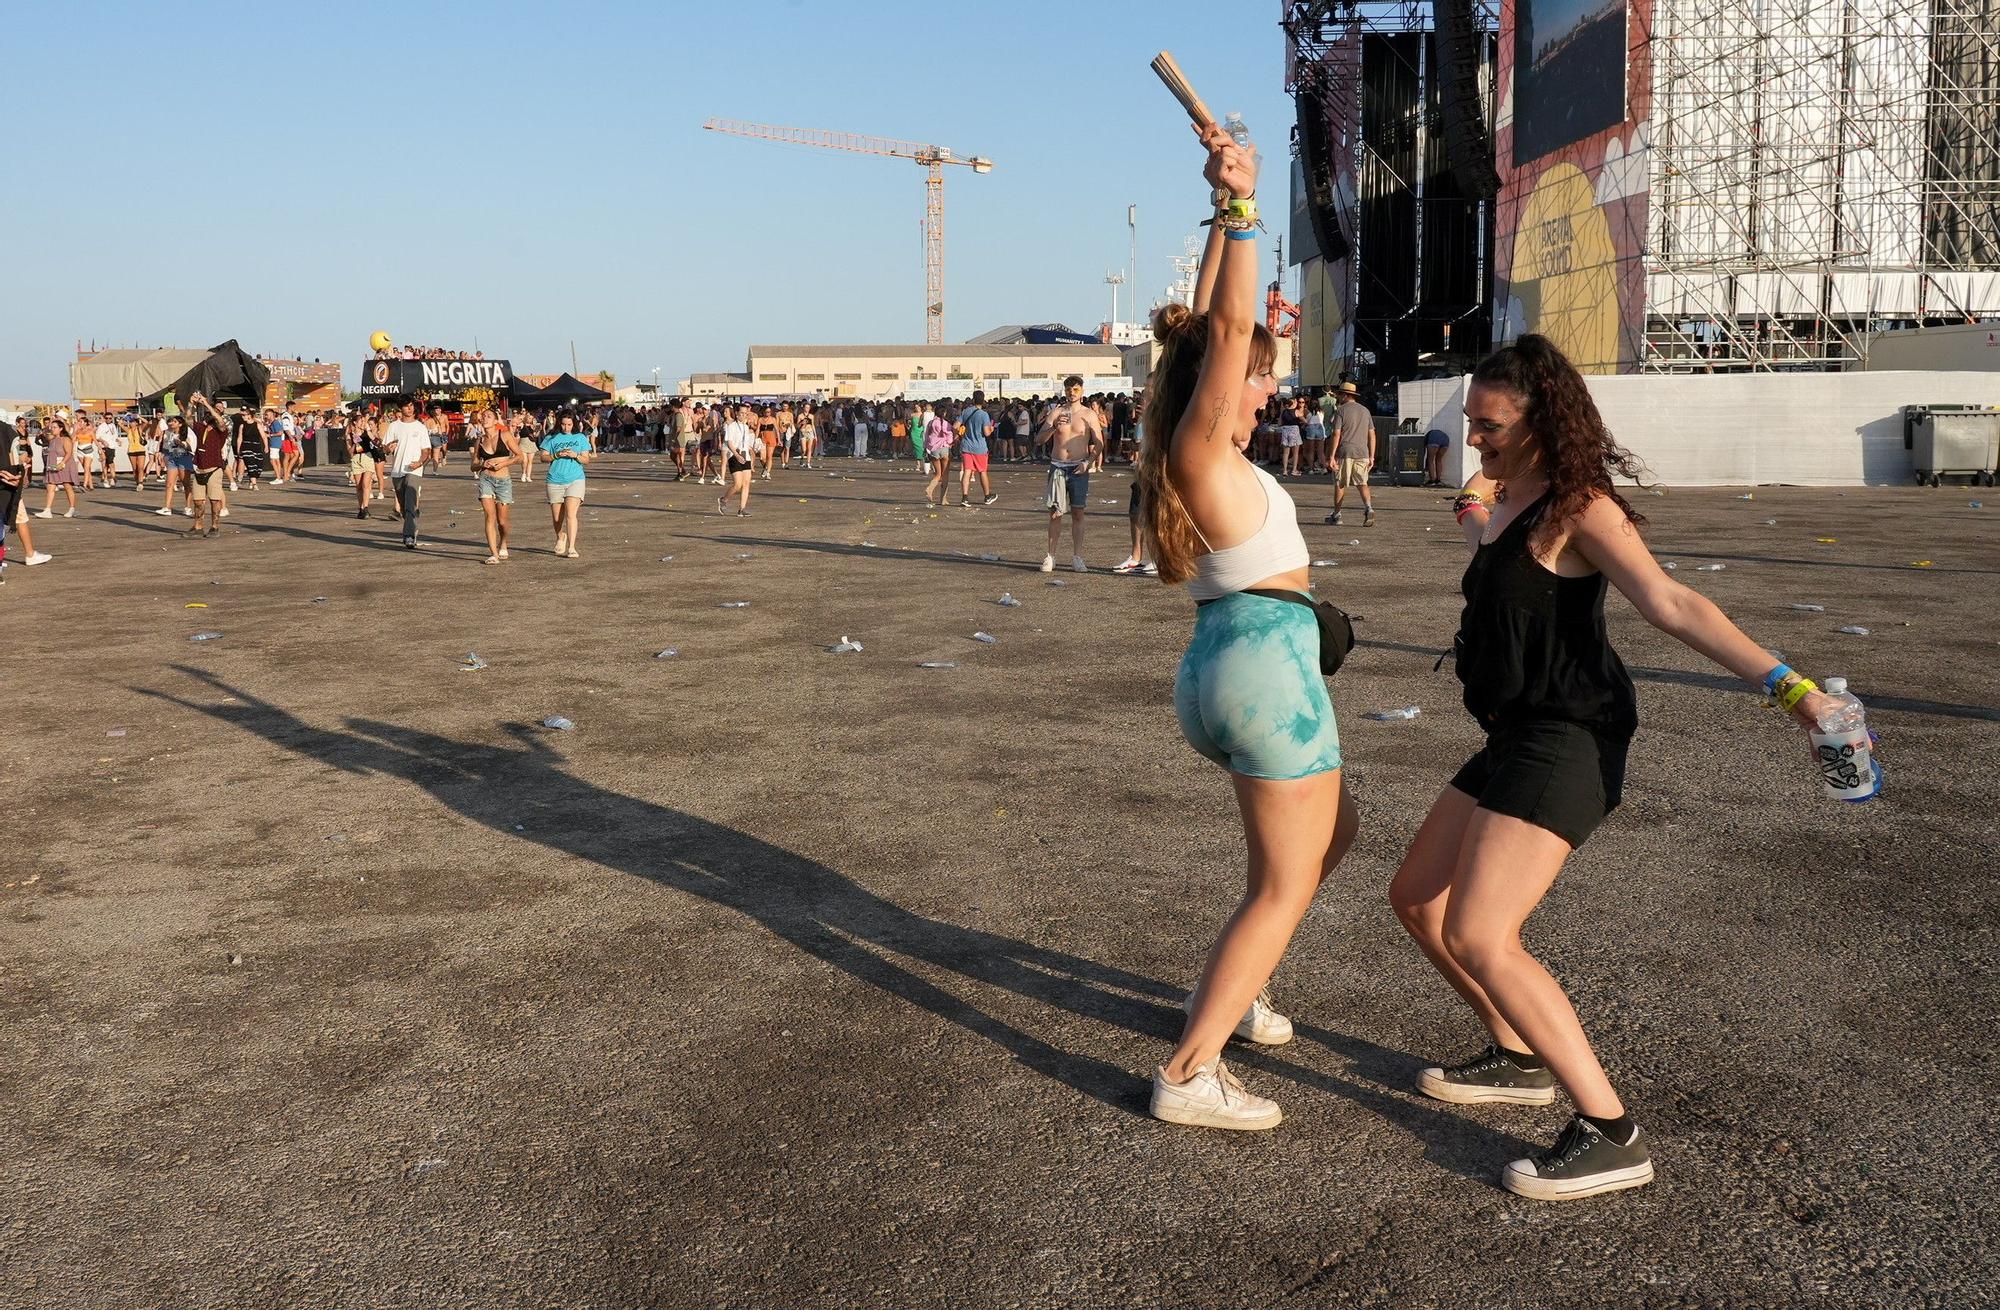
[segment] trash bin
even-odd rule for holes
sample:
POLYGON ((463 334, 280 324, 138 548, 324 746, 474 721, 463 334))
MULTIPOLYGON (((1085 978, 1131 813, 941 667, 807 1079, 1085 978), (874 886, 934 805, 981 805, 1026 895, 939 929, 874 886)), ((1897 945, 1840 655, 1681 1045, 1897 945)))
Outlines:
POLYGON ((1395 435, 1390 472, 1390 483, 1400 486, 1421 486, 1424 480, 1425 433, 1401 433, 1395 435))
POLYGON ((1918 408, 1911 413, 1911 449, 1914 474, 1919 485, 1939 486, 1943 476, 1970 476, 1973 485, 1994 485, 1996 465, 2000 463, 2000 407, 1933 406, 1918 408))

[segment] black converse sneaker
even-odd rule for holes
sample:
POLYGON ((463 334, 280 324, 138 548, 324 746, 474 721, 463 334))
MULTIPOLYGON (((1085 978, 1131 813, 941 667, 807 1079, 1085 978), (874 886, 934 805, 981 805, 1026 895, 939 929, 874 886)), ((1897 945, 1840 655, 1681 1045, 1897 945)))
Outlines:
POLYGON ((1418 1087, 1424 1094, 1443 1101, 1465 1104, 1495 1102, 1535 1105, 1551 1104, 1556 1098, 1556 1081, 1547 1067, 1532 1071, 1521 1069, 1496 1045, 1489 1045, 1478 1057, 1457 1066, 1424 1068, 1418 1075, 1418 1087))
POLYGON ((1643 1134, 1634 1126, 1630 1142, 1619 1146, 1580 1114, 1572 1119, 1551 1149, 1528 1159, 1513 1161, 1503 1169, 1501 1185, 1511 1192, 1536 1199, 1557 1201, 1579 1199, 1607 1192, 1639 1187, 1653 1180, 1654 1172, 1643 1134))

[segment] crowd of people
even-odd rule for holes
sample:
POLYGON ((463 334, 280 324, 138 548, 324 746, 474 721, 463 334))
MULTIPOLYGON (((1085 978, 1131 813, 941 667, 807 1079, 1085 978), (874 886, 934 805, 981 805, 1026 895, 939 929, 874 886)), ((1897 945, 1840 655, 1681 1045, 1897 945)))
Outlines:
POLYGON ((371 356, 377 359, 415 361, 480 361, 486 359, 482 351, 451 350, 439 347, 421 346, 392 346, 375 349, 371 356))

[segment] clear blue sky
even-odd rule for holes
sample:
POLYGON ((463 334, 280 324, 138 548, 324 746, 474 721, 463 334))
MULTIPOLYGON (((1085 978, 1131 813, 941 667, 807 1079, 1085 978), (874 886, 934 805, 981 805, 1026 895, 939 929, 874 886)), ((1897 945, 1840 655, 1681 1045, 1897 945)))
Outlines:
POLYGON ((202 347, 233 336, 256 353, 340 360, 351 377, 374 329, 403 342, 481 348, 530 372, 567 369, 572 338, 584 369, 611 368, 623 382, 740 367, 749 342, 921 342, 923 170, 914 163, 743 140, 700 130, 710 115, 925 141, 996 160, 992 175, 947 170, 947 340, 961 340, 1002 322, 1062 320, 1087 329, 1108 312, 1104 272, 1127 264, 1126 204, 1139 205, 1141 307, 1170 281, 1168 261, 1207 210, 1198 152, 1181 112, 1147 67, 1156 49, 1171 49, 1217 114, 1240 109, 1272 162, 1262 191, 1270 214, 1285 215, 1286 100, 1278 0, 1020 0, 1006 5, 828 0, 253 7, 185 3, 15 6, 8 21, 7 250, 0 282, 0 397, 63 399, 74 342, 202 347))

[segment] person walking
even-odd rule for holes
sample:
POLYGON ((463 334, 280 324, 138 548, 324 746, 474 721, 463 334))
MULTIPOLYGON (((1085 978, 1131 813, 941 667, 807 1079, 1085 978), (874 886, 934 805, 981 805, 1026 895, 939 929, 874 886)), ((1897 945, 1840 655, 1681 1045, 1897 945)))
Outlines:
POLYGON ((1376 459, 1376 436, 1372 413, 1359 400, 1359 390, 1352 382, 1342 382, 1337 390, 1341 400, 1335 411, 1335 426, 1331 435, 1335 444, 1335 506, 1325 521, 1336 526, 1342 523, 1342 507, 1348 488, 1357 488, 1364 507, 1363 527, 1373 526, 1374 511, 1368 478, 1376 459))
POLYGON ((246 408, 237 413, 233 421, 233 442, 235 458, 231 483, 232 491, 245 484, 255 491, 260 479, 269 468, 270 448, 267 431, 276 426, 276 412, 268 409, 263 412, 264 424, 260 425, 255 416, 246 408))
POLYGON ((25 504, 32 469, 32 453, 28 438, 12 424, 0 420, 0 566, 7 560, 7 540, 10 529, 19 537, 24 554, 21 563, 31 568, 47 562, 53 557, 35 550, 25 504))
POLYGON ((1173 701, 1183 736, 1197 752, 1227 770, 1244 828, 1248 857, 1247 890, 1210 951, 1176 1048, 1154 1072, 1150 1113, 1167 1122, 1237 1130, 1273 1129, 1284 1117, 1276 1102, 1250 1093, 1220 1057, 1231 1034, 1268 1046, 1291 1041, 1294 1027, 1271 1003, 1266 986, 1322 881, 1350 847, 1358 826, 1344 786, 1338 729, 1321 671, 1319 627, 1310 595, 1310 558, 1291 498, 1274 477, 1242 456, 1261 408, 1276 389, 1274 338, 1259 320, 1255 153, 1212 122, 1200 130, 1217 209, 1191 309, 1174 302, 1157 311, 1154 332, 1162 350, 1151 380, 1139 470, 1143 532, 1164 583, 1185 585, 1198 607, 1193 634, 1177 673, 1173 701))
POLYGON ((193 439, 185 418, 179 414, 167 419, 162 444, 162 456, 164 463, 163 488, 164 493, 162 507, 154 512, 160 516, 172 516, 174 493, 178 486, 182 492, 183 514, 192 515, 193 439))
POLYGON ((809 405, 802 408, 797 420, 797 430, 804 466, 808 469, 815 468, 814 457, 818 441, 818 420, 814 408, 809 405))
POLYGON ((1089 572, 1083 556, 1083 523, 1088 501, 1089 468, 1103 449, 1103 434, 1093 409, 1083 402, 1083 384, 1080 376, 1073 375, 1064 380, 1067 403, 1050 407, 1034 444, 1050 447, 1050 472, 1044 501, 1049 513, 1047 551, 1039 569, 1045 573, 1053 572, 1064 516, 1070 518, 1073 572, 1089 572))
POLYGON ((43 423, 43 477, 45 492, 45 505, 33 516, 42 519, 52 518, 57 490, 63 492, 66 498, 65 518, 74 517, 77 502, 76 485, 80 475, 77 446, 66 421, 58 417, 51 417, 43 423))
POLYGON ((477 478, 477 494, 484 519, 484 527, 489 553, 486 564, 497 565, 508 559, 509 518, 513 497, 512 465, 519 459, 519 447, 509 424, 492 410, 486 408, 477 415, 479 436, 472 448, 471 463, 477 478))
POLYGON ((348 418, 343 435, 349 459, 349 477, 357 495, 357 520, 368 519, 371 499, 376 493, 380 452, 373 438, 369 423, 365 416, 356 415, 348 418))
POLYGON ((982 504, 989 507, 1000 499, 993 490, 990 478, 990 438, 995 426, 992 417, 984 407, 985 401, 983 390, 974 390, 969 408, 959 416, 959 425, 963 433, 960 443, 961 508, 970 508, 971 479, 976 475, 981 483, 983 494, 982 504))
POLYGON ((542 452, 549 457, 549 466, 545 475, 545 485, 555 539, 553 554, 570 559, 579 559, 580 509, 586 490, 586 465, 596 457, 590 438, 578 430, 578 421, 575 415, 565 412, 558 421, 556 430, 541 442, 542 452))
POLYGON ((230 458, 228 433, 230 420, 202 393, 196 392, 189 397, 188 406, 192 424, 193 446, 189 499, 193 520, 187 535, 218 536, 220 518, 226 511, 224 485, 230 458))
POLYGON ((738 406, 732 418, 724 424, 721 437, 721 456, 731 485, 718 498, 718 513, 727 513, 727 502, 734 496, 738 499, 737 516, 749 516, 750 483, 760 442, 751 425, 750 406, 738 406))
POLYGON ((539 423, 534 415, 524 410, 516 423, 515 433, 520 454, 522 471, 521 482, 526 485, 533 482, 533 470, 539 450, 539 441, 542 434, 539 423))
POLYGON ((1419 948, 1476 1015, 1489 1041, 1484 1051, 1461 1064, 1427 1067, 1416 1078, 1420 1092, 1446 1102, 1546 1105, 1566 1090, 1577 1112, 1551 1149, 1504 1166, 1500 1180, 1505 1189, 1537 1199, 1570 1200, 1643 1185, 1655 1176, 1648 1144, 1603 1070, 1562 987, 1524 947, 1519 934, 1570 856, 1620 803, 1629 742, 1638 726, 1634 685, 1607 637, 1603 599, 1613 585, 1649 623, 1776 698, 1805 726, 1815 725, 1830 699, 1742 633, 1713 603, 1665 575, 1640 536, 1644 520, 1613 487, 1613 476, 1638 478, 1644 470, 1608 431, 1582 377, 1549 339, 1532 333, 1488 357, 1473 373, 1463 408, 1479 466, 1454 507, 1473 555, 1461 584, 1466 603, 1454 647, 1466 707, 1486 734, 1485 744, 1454 776, 1421 825, 1389 887, 1390 905, 1419 948))
POLYGON ((1301 396, 1295 402, 1303 420, 1303 472, 1310 477, 1328 471, 1327 454, 1328 430, 1324 414, 1319 407, 1308 398, 1301 396))
POLYGON ((416 406, 414 400, 404 400, 401 405, 398 418, 389 424, 382 443, 388 458, 388 470, 395 495, 396 517, 401 521, 401 535, 404 548, 414 550, 418 545, 418 521, 424 469, 432 457, 429 430, 416 416, 416 406))
POLYGON ((1303 436, 1300 399, 1295 398, 1281 402, 1278 420, 1279 441, 1281 452, 1280 476, 1299 476, 1302 470, 1301 454, 1303 447, 1303 436))
POLYGON ((948 471, 953 446, 957 438, 956 427, 947 410, 942 405, 929 413, 924 425, 923 444, 926 467, 930 474, 925 491, 927 507, 937 508, 944 496, 948 495, 948 471))

